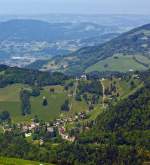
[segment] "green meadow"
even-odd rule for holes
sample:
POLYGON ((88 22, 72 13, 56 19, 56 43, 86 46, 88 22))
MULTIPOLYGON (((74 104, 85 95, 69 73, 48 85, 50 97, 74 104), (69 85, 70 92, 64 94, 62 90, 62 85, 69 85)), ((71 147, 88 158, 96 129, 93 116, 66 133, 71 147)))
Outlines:
POLYGON ((43 163, 32 161, 19 159, 13 158, 0 157, 0 165, 53 165, 48 163, 43 163))
MULTIPOLYGON (((98 72, 107 71, 114 71, 123 72, 127 72, 131 69, 136 70, 146 70, 147 68, 147 67, 140 63, 136 61, 133 57, 134 56, 127 55, 125 56, 121 55, 119 56, 113 56, 100 61, 93 65, 87 68, 86 71, 88 73, 94 71, 100 71, 98 72), (118 58, 115 58, 116 57, 118 58)), ((137 55, 136 58, 137 60, 141 61, 141 59, 144 64, 150 64, 150 60, 144 56, 140 55, 137 55)))
POLYGON ((31 115, 23 116, 21 114, 21 104, 20 100, 19 95, 21 88, 29 88, 29 86, 25 86, 20 84, 13 84, 15 85, 10 85, 4 88, 0 88, 0 112, 4 111, 8 111, 10 114, 13 122, 26 122, 30 121, 33 117, 38 116, 39 119, 46 121, 50 121, 55 119, 59 117, 60 115, 61 114, 66 116, 71 115, 75 114, 74 113, 87 110, 87 106, 85 102, 81 101, 82 102, 77 102, 73 97, 69 97, 67 92, 65 91, 63 86, 47 86, 42 89, 41 92, 40 96, 36 97, 30 97, 31 109, 31 115), (66 99, 69 99, 71 107, 71 109, 69 112, 63 113, 60 111, 62 105, 66 99), (48 103, 47 107, 42 105, 43 97, 46 97, 48 102, 48 103), (54 88, 56 92, 52 93, 50 92, 50 88, 54 88))

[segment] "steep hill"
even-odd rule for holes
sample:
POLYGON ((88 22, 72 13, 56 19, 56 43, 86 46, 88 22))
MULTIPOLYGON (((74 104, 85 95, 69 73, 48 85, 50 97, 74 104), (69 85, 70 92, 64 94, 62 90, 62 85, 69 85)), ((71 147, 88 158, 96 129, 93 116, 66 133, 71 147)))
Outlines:
MULTIPOLYGON (((98 46, 89 47, 83 48, 71 54, 66 56, 56 57, 51 61, 47 67, 47 69, 59 70, 70 73, 81 73, 85 71, 86 70, 87 72, 92 71, 103 71, 108 70, 120 71, 120 67, 116 69, 111 66, 109 70, 109 66, 109 65, 113 64, 109 62, 110 58, 116 59, 113 61, 117 61, 118 59, 128 55, 128 56, 133 58, 133 60, 137 65, 137 67, 132 67, 132 62, 128 68, 140 70, 149 68, 150 60, 149 62, 150 54, 150 24, 146 25, 142 26, 125 33, 118 37, 98 46), (105 61, 104 65, 98 63, 102 61, 102 60, 107 60, 108 58, 108 62, 106 61, 105 61), (146 63, 144 59, 146 58, 146 63), (97 65, 96 67, 94 66, 97 65), (101 66, 100 68, 98 67, 101 66)), ((129 66, 128 62, 130 59, 126 62, 129 66)), ((122 59, 122 63, 124 62, 122 59)))
POLYGON ((139 88, 133 93, 126 98, 122 100, 121 100, 115 105, 111 105, 103 114, 98 117, 97 122, 97 128, 104 130, 111 131, 120 131, 118 130, 131 131, 135 130, 140 131, 145 131, 150 129, 150 119, 149 121, 150 113, 150 100, 149 102, 150 94, 150 86, 149 79, 150 81, 149 75, 150 77, 150 71, 146 71, 148 72, 142 72, 140 76, 144 83, 144 85, 139 88))

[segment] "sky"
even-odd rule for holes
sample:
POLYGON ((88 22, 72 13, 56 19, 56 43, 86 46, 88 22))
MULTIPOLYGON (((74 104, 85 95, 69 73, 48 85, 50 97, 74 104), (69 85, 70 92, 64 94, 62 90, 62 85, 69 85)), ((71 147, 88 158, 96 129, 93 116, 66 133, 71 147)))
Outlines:
POLYGON ((97 13, 104 14, 150 14, 150 0, 0 0, 0 14, 36 14, 61 13, 84 14, 99 14, 97 13))

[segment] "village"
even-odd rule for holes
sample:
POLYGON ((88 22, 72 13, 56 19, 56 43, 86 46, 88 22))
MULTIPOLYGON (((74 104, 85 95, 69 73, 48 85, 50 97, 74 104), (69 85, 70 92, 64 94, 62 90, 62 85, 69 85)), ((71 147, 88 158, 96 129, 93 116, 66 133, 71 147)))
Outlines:
POLYGON ((74 123, 77 123, 86 119, 87 119, 87 114, 84 112, 79 112, 73 117, 63 118, 59 118, 51 122, 46 122, 40 121, 36 119, 31 119, 31 122, 25 123, 9 124, 11 123, 3 123, 2 127, 3 131, 3 133, 10 132, 15 132, 18 134, 22 135, 26 138, 27 138, 31 137, 33 141, 36 140, 38 140, 40 145, 43 145, 45 141, 54 138, 59 135, 61 138, 62 139, 70 142, 74 142, 76 138, 77 137, 69 135, 66 129, 66 125, 74 123), (34 136, 35 134, 39 136, 36 137, 34 136))

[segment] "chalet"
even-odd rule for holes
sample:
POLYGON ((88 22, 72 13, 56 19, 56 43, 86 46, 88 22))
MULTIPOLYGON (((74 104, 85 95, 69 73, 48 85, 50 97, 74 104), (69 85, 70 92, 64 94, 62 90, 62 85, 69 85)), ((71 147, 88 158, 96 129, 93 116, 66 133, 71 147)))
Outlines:
POLYGON ((31 136, 33 134, 31 133, 25 133, 25 136, 26 138, 31 136))
POLYGON ((25 132, 26 132, 30 129, 27 128, 29 127, 27 126, 26 125, 22 127, 22 131, 25 132))
POLYGON ((129 69, 129 72, 133 72, 134 70, 133 69, 129 69))
POLYGON ((4 132, 11 132, 12 130, 12 128, 4 128, 4 132))
POLYGON ((83 75, 82 76, 81 74, 80 79, 85 80, 87 80, 87 75, 85 74, 83 75))
POLYGON ((44 140, 42 139, 40 139, 40 145, 43 145, 44 144, 44 140))
POLYGON ((139 79, 140 78, 139 75, 135 74, 133 76, 134 79, 139 79))
POLYGON ((47 130, 47 132, 52 133, 54 133, 54 128, 52 127, 48 127, 47 130))

